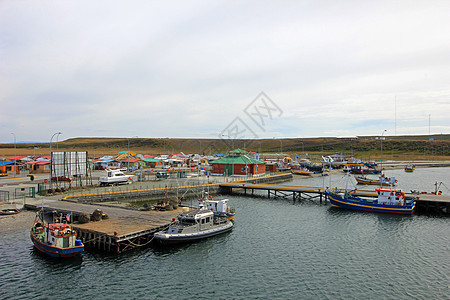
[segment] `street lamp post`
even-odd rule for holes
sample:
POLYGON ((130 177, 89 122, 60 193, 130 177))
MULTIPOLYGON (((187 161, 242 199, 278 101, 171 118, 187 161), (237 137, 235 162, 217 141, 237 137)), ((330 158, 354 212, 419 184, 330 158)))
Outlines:
POLYGON ((14 133, 10 133, 14 136, 14 157, 15 155, 14 160, 14 177, 16 177, 16 171, 17 173, 16 168, 16 135, 14 133))
POLYGON ((384 135, 383 137, 384 133, 388 130, 384 130, 382 133, 380 140, 381 140, 381 164, 380 162, 381 166, 381 175, 383 171, 382 171, 383 155, 383 143, 384 135))
POLYGON ((60 134, 62 134, 60 131, 56 136, 56 141, 57 151, 58 153, 58 138, 60 134))
POLYGON ((50 187, 52 184, 52 179, 53 167, 52 152, 51 148, 52 150, 52 143, 51 145, 53 137, 56 135, 63 134, 60 132, 58 132, 53 134, 50 140, 50 157, 51 163, 50 180, 50 187))

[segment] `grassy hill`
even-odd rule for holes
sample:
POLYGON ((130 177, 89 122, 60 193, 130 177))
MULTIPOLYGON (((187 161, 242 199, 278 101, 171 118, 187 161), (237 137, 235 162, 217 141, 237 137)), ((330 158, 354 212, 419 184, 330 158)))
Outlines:
MULTIPOLYGON (((229 139, 195 139, 173 138, 74 138, 52 143, 52 151, 78 151, 89 151, 89 156, 116 155, 119 151, 128 150, 144 154, 150 154, 195 153, 210 154, 225 153, 233 148, 240 148, 258 152, 275 154, 280 152, 294 156, 305 156, 307 152, 309 156, 320 156, 324 154, 331 154, 337 152, 343 152, 356 155, 361 158, 375 159, 380 156, 381 141, 373 136, 364 136, 357 139, 343 139, 331 137, 317 138, 301 138, 265 139, 248 140, 238 139, 233 141, 229 139)), ((450 135, 399 136, 388 136, 383 142, 383 152, 388 158, 399 159, 442 159, 450 156, 450 135), (430 136, 435 140, 429 140, 430 136)), ((22 143, 16 145, 16 155, 48 155, 50 151, 49 143, 22 143)), ((14 144, 0 144, 0 157, 14 156, 14 144)))

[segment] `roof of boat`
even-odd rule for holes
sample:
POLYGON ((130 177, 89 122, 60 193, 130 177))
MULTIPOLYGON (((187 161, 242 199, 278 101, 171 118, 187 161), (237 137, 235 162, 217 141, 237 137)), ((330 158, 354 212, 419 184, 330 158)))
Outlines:
POLYGON ((209 210, 201 208, 193 210, 186 212, 185 212, 179 215, 180 217, 189 218, 196 218, 205 216, 209 215, 213 215, 213 212, 209 210))
POLYGON ((65 223, 52 223, 50 224, 45 224, 44 226, 49 228, 51 230, 57 229, 59 230, 67 228, 70 228, 70 225, 65 223))

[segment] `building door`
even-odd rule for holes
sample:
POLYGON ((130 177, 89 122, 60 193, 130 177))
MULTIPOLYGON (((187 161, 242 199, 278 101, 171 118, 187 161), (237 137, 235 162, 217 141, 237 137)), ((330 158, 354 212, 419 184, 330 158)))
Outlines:
POLYGON ((225 176, 228 176, 233 175, 233 165, 224 165, 224 170, 225 176))

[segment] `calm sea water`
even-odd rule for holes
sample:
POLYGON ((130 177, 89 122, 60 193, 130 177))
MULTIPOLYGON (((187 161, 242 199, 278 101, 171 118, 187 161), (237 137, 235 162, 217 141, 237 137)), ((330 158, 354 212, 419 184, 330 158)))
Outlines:
MULTIPOLYGON (((134 299, 138 298, 151 299, 252 299, 256 298, 277 299, 394 299, 448 299, 450 292, 450 219, 429 216, 399 216, 347 211, 310 201, 303 202, 232 196, 229 203, 236 208, 235 228, 232 232, 193 244, 166 249, 148 248, 114 256, 87 252, 82 257, 63 261, 43 257, 34 250, 28 234, 28 229, 4 233, 0 233, 0 285, 2 289, 0 299, 58 299, 92 298, 101 299, 134 299)), ((388 175, 419 182, 424 187, 410 186, 405 181, 403 189, 433 190, 435 181, 447 181, 450 169, 417 169, 415 173, 405 174, 399 171, 391 171, 388 175)), ((294 179, 290 184, 304 185, 308 182, 322 182, 324 178, 313 178, 306 180, 294 179)), ((332 182, 340 182, 342 175, 331 177, 332 182)))

